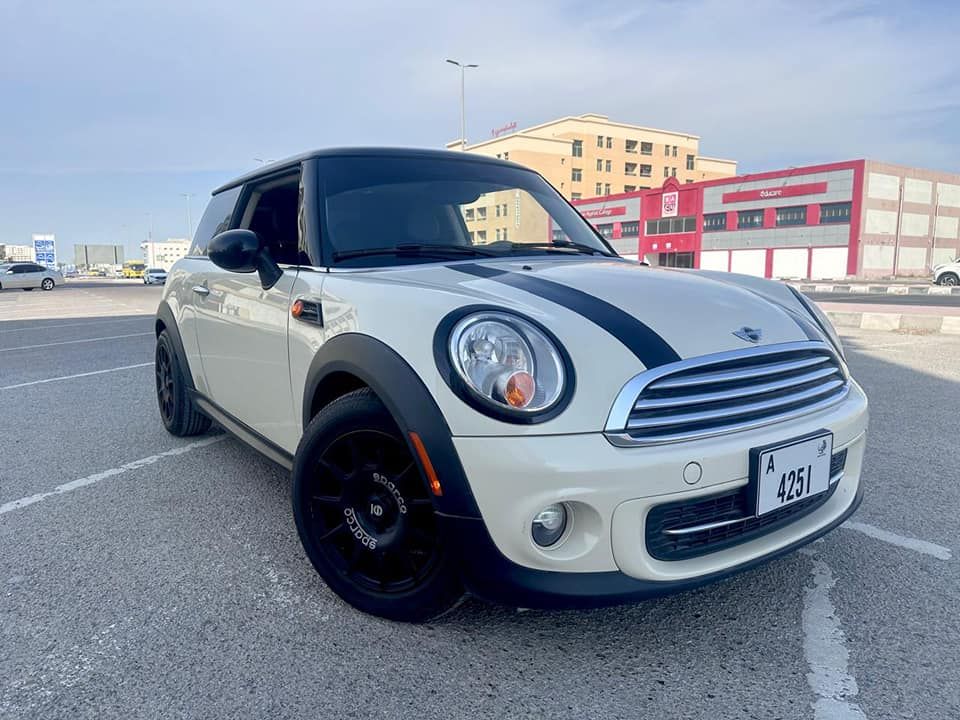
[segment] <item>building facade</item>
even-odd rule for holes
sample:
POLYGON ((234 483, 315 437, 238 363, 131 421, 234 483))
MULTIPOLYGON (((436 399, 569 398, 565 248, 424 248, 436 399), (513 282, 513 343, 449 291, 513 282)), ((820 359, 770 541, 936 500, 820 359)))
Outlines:
POLYGON ((190 246, 190 241, 186 239, 170 238, 165 241, 148 241, 141 243, 144 261, 147 268, 160 268, 166 271, 170 270, 175 262, 188 254, 190 246))
POLYGON ((623 255, 643 258, 652 264, 730 271, 772 278, 834 279, 848 277, 928 276, 932 266, 960 255, 960 175, 890 165, 868 160, 854 160, 687 184, 670 177, 658 189, 575 201, 578 208, 623 255))
POLYGON ((34 247, 27 245, 15 245, 7 244, 5 245, 0 245, 0 257, 9 262, 35 262, 34 247))
MULTIPOLYGON (((509 160, 537 170, 567 198, 572 200, 605 195, 615 195, 659 187, 666 178, 677 178, 682 184, 736 175, 736 161, 700 156, 700 136, 610 121, 606 115, 586 114, 562 118, 521 130, 514 130, 491 139, 465 146, 465 151, 509 160)), ((447 145, 448 149, 460 149, 458 140, 447 145)))

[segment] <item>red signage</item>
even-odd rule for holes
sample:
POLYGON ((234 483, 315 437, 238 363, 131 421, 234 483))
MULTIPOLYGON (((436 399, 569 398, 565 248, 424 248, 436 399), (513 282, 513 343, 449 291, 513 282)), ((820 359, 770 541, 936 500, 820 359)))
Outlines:
POLYGON ((516 130, 517 126, 517 122, 513 121, 499 128, 491 130, 491 134, 494 138, 498 137, 503 134, 511 132, 516 130))
POLYGON ((677 191, 672 192, 665 192, 662 194, 661 211, 661 217, 677 217, 679 192, 677 191))
POLYGON ((590 209, 585 209, 580 211, 582 216, 586 218, 599 218, 613 216, 626 215, 626 206, 615 206, 613 207, 606 207, 590 209))
POLYGON ((728 203, 773 199, 825 193, 827 189, 827 182, 800 184, 741 191, 730 192, 722 194, 722 203, 728 203))

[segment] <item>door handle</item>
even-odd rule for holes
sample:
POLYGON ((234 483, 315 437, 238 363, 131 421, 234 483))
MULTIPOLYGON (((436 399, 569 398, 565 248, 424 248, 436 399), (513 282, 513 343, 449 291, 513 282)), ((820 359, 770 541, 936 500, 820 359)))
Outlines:
POLYGON ((209 295, 210 291, 207 287, 201 285, 197 285, 192 287, 193 292, 199 294, 197 295, 205 296, 209 295))

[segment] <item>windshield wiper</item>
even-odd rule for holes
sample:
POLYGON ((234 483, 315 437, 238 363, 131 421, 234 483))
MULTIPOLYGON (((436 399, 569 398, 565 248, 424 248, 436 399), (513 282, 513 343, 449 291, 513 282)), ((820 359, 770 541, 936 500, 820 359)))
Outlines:
POLYGON ((599 254, 605 256, 611 256, 610 254, 600 249, 585 244, 567 241, 561 242, 516 243, 510 243, 512 249, 516 250, 519 249, 531 248, 540 249, 548 251, 569 250, 585 254, 599 254))
POLYGON ((387 254, 402 255, 432 255, 449 256, 450 254, 492 257, 500 256, 494 252, 480 249, 474 246, 467 245, 406 243, 392 246, 341 251, 333 253, 333 259, 337 261, 352 258, 387 254))

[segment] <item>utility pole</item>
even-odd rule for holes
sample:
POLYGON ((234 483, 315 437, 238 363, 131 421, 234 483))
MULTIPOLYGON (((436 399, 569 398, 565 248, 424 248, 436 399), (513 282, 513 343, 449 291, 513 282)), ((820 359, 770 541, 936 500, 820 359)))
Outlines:
POLYGON ((191 204, 192 193, 181 193, 181 196, 186 199, 186 206, 187 228, 188 230, 187 237, 188 242, 192 240, 192 231, 191 204))
POLYGON ((476 64, 465 64, 455 60, 449 59, 445 61, 460 68, 460 132, 461 150, 465 152, 466 146, 465 113, 465 70, 469 68, 475 68, 480 67, 476 64))
POLYGON ((899 257, 901 234, 902 225, 903 205, 904 182, 898 178, 898 202, 897 223, 895 239, 893 265, 893 277, 896 278, 899 268, 899 257))

